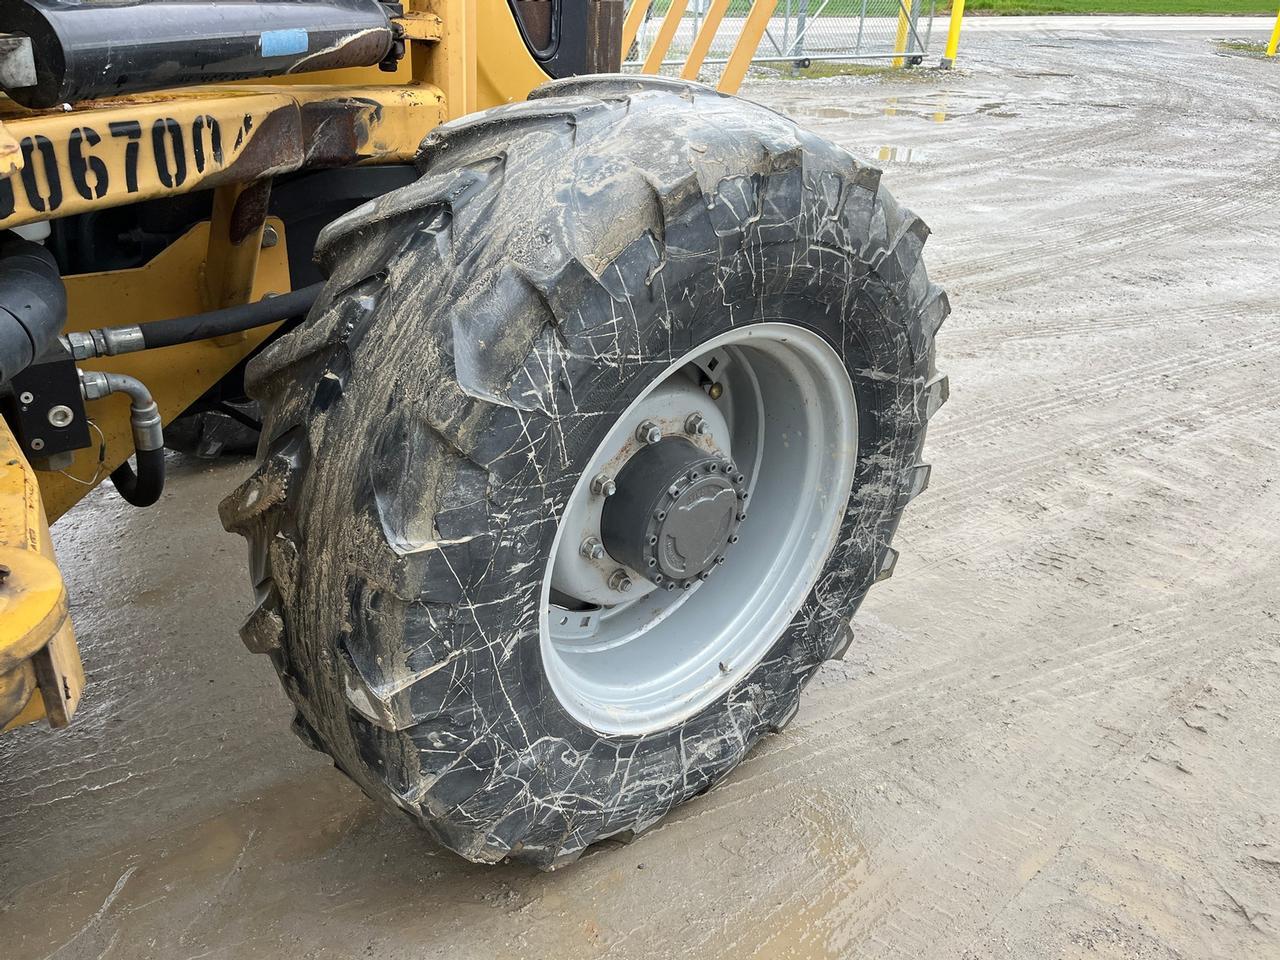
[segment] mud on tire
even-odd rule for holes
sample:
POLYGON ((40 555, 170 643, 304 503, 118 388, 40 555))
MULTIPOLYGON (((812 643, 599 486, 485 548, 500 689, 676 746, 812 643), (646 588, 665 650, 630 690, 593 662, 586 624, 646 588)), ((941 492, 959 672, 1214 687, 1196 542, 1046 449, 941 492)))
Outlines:
POLYGON ((398 805, 449 848, 476 862, 516 857, 548 868, 573 859, 595 840, 644 829, 733 770, 757 740, 793 717, 800 691, 823 660, 844 653, 852 615, 870 586, 893 568, 892 536, 903 508, 928 480, 920 455, 927 419, 946 398, 946 381, 934 372, 934 336, 949 308, 920 260, 928 228, 879 187, 879 172, 764 108, 685 83, 601 77, 551 83, 523 102, 438 127, 423 142, 420 180, 341 217, 321 237, 320 256, 331 281, 307 322, 254 360, 248 378, 265 416, 260 467, 222 506, 223 525, 248 537, 257 606, 241 633, 250 650, 269 655, 298 711, 295 729, 373 797, 398 805), (674 727, 645 735, 603 736, 573 719, 549 687, 538 642, 541 586, 558 517, 593 450, 617 413, 677 356, 731 328, 782 317, 820 333, 843 359, 857 394, 859 446, 851 499, 826 568, 789 627, 728 693, 674 727))

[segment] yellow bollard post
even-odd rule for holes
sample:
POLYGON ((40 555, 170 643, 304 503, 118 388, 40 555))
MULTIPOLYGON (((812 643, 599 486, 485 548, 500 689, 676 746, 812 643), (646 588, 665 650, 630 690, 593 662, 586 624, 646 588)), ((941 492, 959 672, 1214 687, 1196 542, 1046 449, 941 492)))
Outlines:
POLYGON ((965 0, 952 0, 952 4, 948 34, 945 48, 941 63, 941 69, 952 69, 956 58, 960 36, 964 10, 965 0))
POLYGON ((670 4, 654 42, 646 56, 641 72, 648 74, 658 74, 673 39, 681 23, 689 0, 670 0, 670 4))
MULTIPOLYGON (((905 53, 910 30, 910 16, 912 0, 899 0, 899 15, 893 53, 900 54, 905 53)), ((901 68, 904 64, 904 57, 896 55, 892 62, 893 68, 901 68)))
POLYGON ((1267 56, 1276 56, 1278 47, 1280 47, 1280 12, 1278 12, 1275 26, 1271 35, 1267 49, 1267 56))
POLYGON ((683 79, 696 80, 700 69, 705 59, 728 6, 730 0, 713 0, 705 14, 703 22, 680 74, 683 79))
POLYGON ((720 92, 731 94, 736 93, 745 77, 746 72, 777 5, 777 0, 755 0, 742 27, 737 41, 721 76, 717 88, 720 92))

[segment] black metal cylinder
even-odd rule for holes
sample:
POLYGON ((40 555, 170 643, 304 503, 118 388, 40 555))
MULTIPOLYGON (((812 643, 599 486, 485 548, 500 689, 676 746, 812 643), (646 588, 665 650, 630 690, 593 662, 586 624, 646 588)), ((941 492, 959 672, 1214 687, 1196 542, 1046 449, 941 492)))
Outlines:
POLYGON ((31 38, 37 77, 36 85, 6 91, 13 99, 27 107, 44 107, 131 92, 335 68, 376 65, 387 57, 395 40, 387 9, 377 0, 0 0, 0 32, 23 34, 31 38))
POLYGON ((44 247, 6 231, 0 234, 0 383, 6 382, 42 355, 47 347, 56 339, 66 318, 67 309, 66 292, 55 261, 44 247))

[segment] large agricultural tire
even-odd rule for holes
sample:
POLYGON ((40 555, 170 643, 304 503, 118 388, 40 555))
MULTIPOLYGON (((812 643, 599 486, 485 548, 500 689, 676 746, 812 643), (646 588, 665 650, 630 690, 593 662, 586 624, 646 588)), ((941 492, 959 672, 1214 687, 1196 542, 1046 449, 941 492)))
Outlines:
MULTIPOLYGON (((927 420, 947 396, 934 364, 934 336, 949 308, 920 260, 927 228, 879 187, 879 172, 769 110, 690 83, 592 76, 548 84, 524 102, 444 124, 423 141, 420 180, 343 216, 323 233, 318 253, 331 280, 306 323, 253 361, 248 380, 265 413, 259 470, 222 504, 223 525, 248 537, 257 607, 241 631, 248 648, 269 655, 297 709, 295 729, 373 797, 398 805, 445 845, 475 862, 517 858, 549 868, 570 861, 596 840, 639 832, 727 775, 761 737, 792 719, 801 690, 824 660, 844 654, 851 618, 870 586, 893 569, 892 537, 905 504, 925 487, 929 469, 919 461, 927 420), (608 443, 623 443, 647 472, 665 470, 629 424, 653 397, 707 409, 720 394, 737 405, 706 437, 663 425, 649 449, 707 453, 686 476, 715 477, 690 526, 657 528, 639 480, 617 473, 614 515, 610 552, 631 536, 629 575, 639 583, 646 537, 724 550, 721 568, 694 560, 659 586, 647 580, 635 591, 664 612, 638 646, 574 647, 552 623, 593 614, 551 584, 562 519, 603 488, 590 485, 608 443), (752 488, 751 515, 712 513, 752 488), (672 654, 670 697, 649 664, 672 654), (733 441, 735 463, 706 451, 733 441), (724 359, 733 367, 720 385, 715 365, 724 359)), ((567 563, 595 562, 574 528, 565 535, 567 563)))

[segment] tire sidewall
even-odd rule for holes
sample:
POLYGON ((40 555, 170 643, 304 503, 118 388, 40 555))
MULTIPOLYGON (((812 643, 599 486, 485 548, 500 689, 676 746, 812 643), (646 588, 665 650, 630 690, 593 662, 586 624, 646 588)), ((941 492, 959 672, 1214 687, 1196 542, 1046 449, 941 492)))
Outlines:
MULTIPOLYGON (((899 304, 893 295, 848 298, 847 292, 866 268, 847 257, 799 282, 775 272, 776 283, 745 284, 734 307, 711 298, 673 296, 628 297, 635 342, 622 342, 576 372, 566 367, 554 416, 538 416, 526 410, 501 410, 491 426, 495 436, 553 432, 564 463, 528 465, 508 475, 492 493, 494 515, 509 517, 522 537, 497 536, 497 542, 519 543, 521 549, 498 553, 489 565, 498 583, 475 585, 485 598, 522 598, 516 615, 499 603, 483 603, 487 623, 477 624, 477 634, 508 637, 512 654, 476 686, 480 702, 497 708, 483 711, 486 730, 517 747, 550 740, 566 749, 565 773, 582 781, 584 768, 605 782, 617 773, 619 756, 672 757, 704 750, 708 777, 690 777, 684 763, 667 764, 669 782, 653 791, 677 803, 731 768, 762 733, 780 727, 794 710, 799 691, 840 641, 878 566, 897 515, 890 502, 867 503, 865 488, 881 474, 894 480, 881 488, 899 489, 899 474, 913 464, 923 434, 909 422, 888 415, 902 398, 885 399, 899 379, 911 381, 916 359, 901 347, 909 321, 882 308, 899 304), (540 633, 542 581, 551 558, 558 520, 589 461, 624 410, 680 357, 737 326, 771 321, 790 323, 818 334, 837 354, 850 374, 859 410, 859 451, 853 489, 832 551, 798 613, 757 664, 727 692, 677 725, 645 735, 607 735, 583 725, 562 705, 547 676, 540 633), (523 569, 523 580, 515 584, 500 571, 523 569)), ((711 259, 702 270, 689 271, 677 282, 680 288, 723 291, 724 264, 711 259)), ((809 247, 809 238, 797 237, 754 252, 760 262, 795 263, 809 247)), ((602 802, 614 794, 614 786, 604 782, 594 791, 602 802)), ((596 303, 598 316, 610 316, 610 304, 596 303)), ((653 777, 664 765, 653 761, 645 766, 653 777)))

